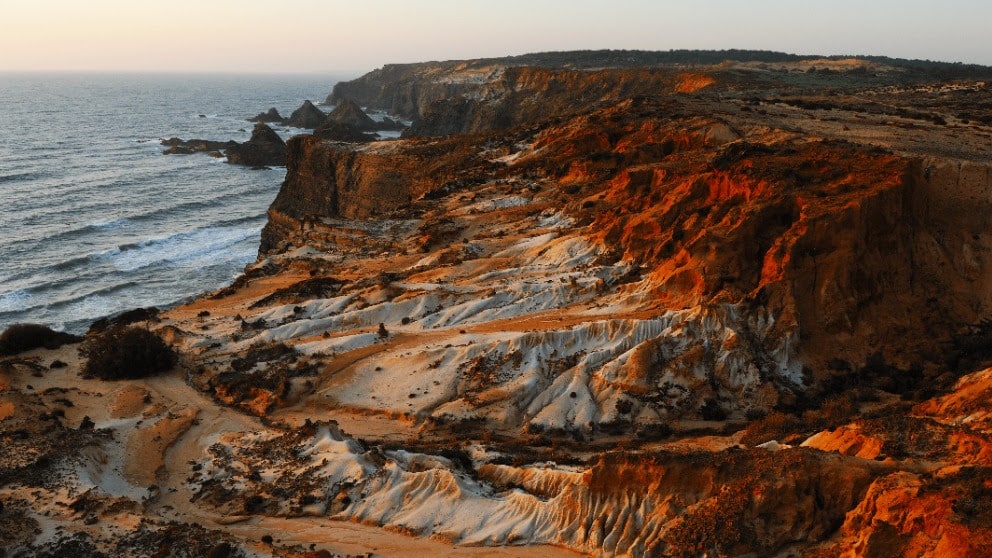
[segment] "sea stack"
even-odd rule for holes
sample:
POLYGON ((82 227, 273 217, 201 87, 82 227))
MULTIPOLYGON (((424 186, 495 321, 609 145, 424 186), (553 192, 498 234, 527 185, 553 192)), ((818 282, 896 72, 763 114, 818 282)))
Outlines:
POLYGON ((245 143, 229 147, 226 152, 229 163, 254 167, 269 166, 284 166, 286 162, 286 144, 275 131, 266 124, 259 121, 254 127, 251 138, 245 143))
POLYGON ((299 128, 314 129, 318 127, 325 119, 328 116, 318 108, 310 101, 306 100, 300 107, 292 113, 288 121, 288 125, 299 128))
POLYGON ((254 117, 246 119, 251 122, 279 123, 283 123, 287 120, 280 115, 278 111, 275 107, 271 107, 268 111, 260 113, 254 117))

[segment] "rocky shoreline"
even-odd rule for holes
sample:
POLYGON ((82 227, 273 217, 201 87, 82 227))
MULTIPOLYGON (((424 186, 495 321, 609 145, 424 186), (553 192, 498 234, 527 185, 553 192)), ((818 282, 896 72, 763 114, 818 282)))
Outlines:
MULTIPOLYGON (((289 119, 316 131, 289 139, 282 151, 288 174, 269 211, 258 258, 233 285, 180 307, 133 318, 178 351, 180 365, 161 376, 113 382, 78 377, 86 362, 75 344, 26 351, 0 359, 0 435, 10 451, 0 462, 0 540, 17 555, 342 555, 919 556, 987 556, 992 550, 992 517, 987 504, 992 465, 990 309, 983 279, 992 275, 987 216, 992 214, 992 69, 888 60, 746 55, 716 64, 671 62, 671 54, 634 53, 620 63, 610 51, 502 59, 389 66, 334 88, 330 116, 308 102, 289 119), (399 141, 372 141, 376 126, 360 105, 413 120, 399 141)), ((244 146, 175 141, 176 152, 226 150, 229 161, 254 166, 279 151, 278 135, 262 122, 244 146)), ((276 110, 256 118, 282 123, 276 110)))

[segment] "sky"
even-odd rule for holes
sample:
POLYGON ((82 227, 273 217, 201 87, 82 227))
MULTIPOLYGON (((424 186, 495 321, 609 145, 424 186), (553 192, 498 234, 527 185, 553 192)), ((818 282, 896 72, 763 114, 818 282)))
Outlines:
POLYGON ((503 56, 543 51, 583 49, 761 49, 803 54, 868 54, 992 65, 992 2, 985 0, 682 0, 496 0, 57 0, 0 0, 0 71, 95 71, 361 73, 391 63, 503 56))

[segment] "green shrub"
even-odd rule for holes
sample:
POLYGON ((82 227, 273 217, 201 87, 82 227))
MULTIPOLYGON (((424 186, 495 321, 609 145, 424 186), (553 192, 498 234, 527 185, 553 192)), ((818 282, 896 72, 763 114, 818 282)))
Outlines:
POLYGON ((78 342, 82 338, 63 332, 57 332, 45 326, 37 324, 13 324, 0 335, 0 356, 11 356, 26 351, 41 347, 52 349, 58 348, 64 344, 78 342))
POLYGON ((87 359, 83 371, 84 375, 108 380, 142 378, 170 369, 177 360, 175 352, 152 332, 136 327, 116 327, 108 330, 101 334, 86 341, 80 351, 87 359))

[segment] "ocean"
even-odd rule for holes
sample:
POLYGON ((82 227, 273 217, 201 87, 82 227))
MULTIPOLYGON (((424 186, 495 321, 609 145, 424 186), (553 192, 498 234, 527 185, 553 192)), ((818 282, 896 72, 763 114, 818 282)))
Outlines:
MULTIPOLYGON (((322 100, 335 82, 352 76, 13 74, 0 75, 0 331, 14 323, 41 323, 58 330, 82 334, 95 319, 137 307, 167 307, 230 283, 256 256, 267 207, 275 197, 286 172, 282 166, 260 171, 232 165, 206 155, 162 155, 161 139, 173 137, 247 141, 253 125, 245 119, 274 106, 286 117, 306 99, 322 100)), ((284 139, 305 131, 275 126, 284 139)))

